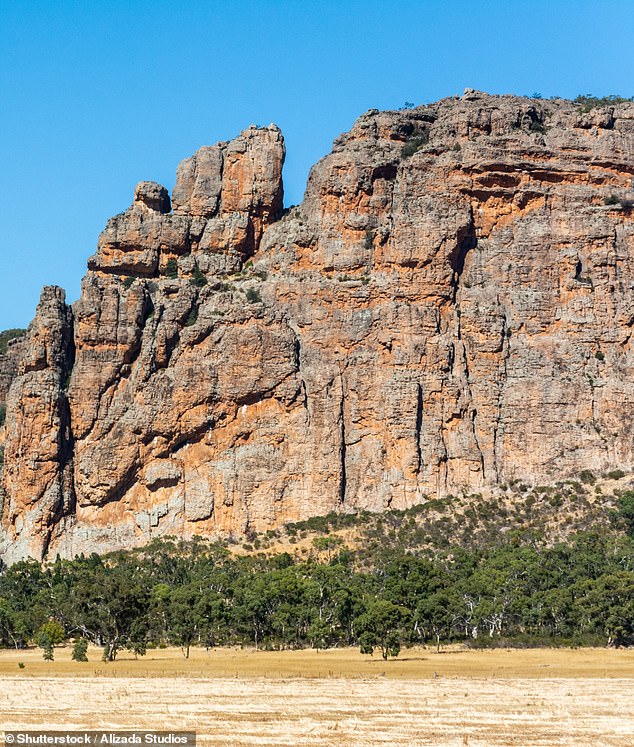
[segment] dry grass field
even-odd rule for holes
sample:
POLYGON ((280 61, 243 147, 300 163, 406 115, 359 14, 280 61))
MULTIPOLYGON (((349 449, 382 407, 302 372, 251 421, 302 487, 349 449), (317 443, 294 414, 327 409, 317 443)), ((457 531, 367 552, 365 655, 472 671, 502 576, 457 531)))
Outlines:
POLYGON ((230 649, 209 651, 194 650, 186 662, 177 649, 157 650, 138 660, 124 654, 115 664, 102 664, 97 650, 91 650, 88 664, 71 663, 69 649, 56 649, 56 662, 42 662, 40 651, 0 651, 0 726, 6 730, 25 728, 196 729, 201 745, 240 747, 252 745, 335 747, 395 746, 476 747, 631 747, 634 743, 634 652, 597 649, 560 650, 486 651, 448 650, 439 654, 429 648, 406 649, 398 659, 389 661, 362 656, 355 650, 276 652, 230 649))

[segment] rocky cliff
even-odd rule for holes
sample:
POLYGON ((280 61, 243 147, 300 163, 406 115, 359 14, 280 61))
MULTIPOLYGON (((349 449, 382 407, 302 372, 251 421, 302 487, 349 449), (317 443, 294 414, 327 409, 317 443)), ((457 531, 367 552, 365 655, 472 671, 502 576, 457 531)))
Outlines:
POLYGON ((277 127, 251 128, 230 142, 203 148, 179 166, 173 195, 152 181, 138 184, 131 208, 109 221, 89 262, 80 300, 70 308, 59 288, 45 288, 6 401, 3 526, 5 558, 97 551, 140 544, 158 535, 244 534, 319 513, 410 506, 426 495, 474 490, 517 478, 533 484, 588 469, 629 468, 634 461, 634 359, 631 336, 634 319, 634 218, 631 189, 634 172, 634 103, 587 109, 570 102, 468 93, 404 112, 366 112, 311 171, 303 203, 284 212, 281 175, 285 145, 277 127))
POLYGON ((20 361, 25 349, 25 343, 24 330, 9 330, 0 334, 0 407, 6 407, 6 398, 11 384, 17 374, 20 361))

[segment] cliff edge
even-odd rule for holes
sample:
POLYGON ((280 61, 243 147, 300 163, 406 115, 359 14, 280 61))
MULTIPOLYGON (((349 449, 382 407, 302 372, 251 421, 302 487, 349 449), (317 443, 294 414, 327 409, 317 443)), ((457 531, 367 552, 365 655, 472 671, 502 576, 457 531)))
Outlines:
POLYGON ((634 103, 586 110, 572 102, 468 93, 407 111, 365 113, 311 171, 303 203, 284 211, 281 173, 286 149, 278 127, 249 128, 234 140, 201 149, 179 166, 173 195, 152 181, 137 184, 131 208, 109 221, 89 262, 79 301, 69 307, 60 288, 46 288, 11 373, 3 434, 2 553, 7 560, 108 550, 146 543, 154 536, 238 535, 327 512, 408 507, 427 496, 470 491, 515 479, 535 484, 582 471, 630 468, 634 461, 634 389, 631 335, 634 322, 634 103))

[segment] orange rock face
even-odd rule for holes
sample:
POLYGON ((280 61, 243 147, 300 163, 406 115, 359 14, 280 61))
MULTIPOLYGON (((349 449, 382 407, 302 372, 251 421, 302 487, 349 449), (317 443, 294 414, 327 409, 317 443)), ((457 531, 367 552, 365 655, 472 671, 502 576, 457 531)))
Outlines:
POLYGON ((633 461, 634 384, 631 333, 634 322, 634 194, 634 104, 584 112, 572 103, 470 93, 425 107, 399 112, 367 112, 312 171, 303 203, 282 215, 283 140, 278 128, 249 129, 233 141, 202 149, 180 166, 172 200, 158 184, 140 183, 131 209, 110 221, 89 264, 80 300, 70 309, 58 289, 46 289, 29 333, 21 367, 7 398, 3 521, 5 559, 110 549, 145 543, 154 536, 240 534, 325 512, 411 506, 427 496, 474 490, 514 479, 537 483, 587 470, 629 468, 633 461))

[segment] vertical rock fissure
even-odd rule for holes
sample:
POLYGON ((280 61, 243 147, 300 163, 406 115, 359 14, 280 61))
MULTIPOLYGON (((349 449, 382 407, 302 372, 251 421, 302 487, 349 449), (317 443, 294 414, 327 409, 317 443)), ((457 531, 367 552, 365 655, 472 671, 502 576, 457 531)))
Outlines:
POLYGON ((345 392, 342 376, 341 378, 341 394, 339 406, 339 415, 340 445, 339 450, 340 476, 338 496, 339 504, 343 505, 346 499, 347 481, 346 459, 347 457, 346 432, 345 421, 345 392))
POLYGON ((293 343, 293 354, 295 370, 299 373, 301 373, 301 343, 296 334, 293 343))
MULTIPOLYGON (((439 497, 446 495, 448 486, 448 471, 449 455, 446 438, 445 429, 445 413, 443 407, 439 429, 440 444, 443 451, 439 454, 437 464, 437 482, 436 491, 439 497)), ((444 394, 445 382, 442 380, 440 391, 442 397, 444 394)), ((452 343, 451 349, 452 357, 451 365, 453 369, 453 360, 454 347, 452 343)), ((453 370, 451 370, 451 375, 453 375, 453 370)))
MULTIPOLYGON (((75 321, 72 306, 66 306, 66 323, 64 333, 64 341, 63 360, 61 370, 61 383, 59 403, 59 416, 60 420, 59 439, 59 477, 61 484, 62 499, 54 518, 56 524, 65 516, 75 512, 75 493, 73 464, 75 444, 68 390, 75 363, 76 352, 75 341, 75 321)), ((47 542, 51 540, 49 535, 47 542)))
POLYGON ((308 396, 307 391, 306 384, 303 377, 301 383, 303 395, 303 405, 305 409, 307 414, 308 422, 310 425, 310 412, 308 404, 308 396))
POLYGON ((507 333, 508 327, 508 323, 506 317, 502 318, 501 341, 501 351, 502 357, 501 364, 504 369, 504 375, 500 378, 498 375, 497 400, 497 411, 495 421, 493 425, 492 462, 493 476, 495 483, 499 482, 500 477, 498 463, 498 433, 502 416, 502 409, 503 389, 507 374, 507 364, 509 355, 510 339, 507 333))
POLYGON ((481 468, 482 478, 485 479, 485 466, 484 457, 481 446, 478 439, 476 423, 477 414, 477 410, 474 404, 474 400, 471 387, 467 349, 465 343, 462 341, 462 358, 465 377, 466 391, 471 409, 470 419, 474 443, 478 453, 481 468))
POLYGON ((460 283, 460 279, 464 271, 467 254, 477 246, 477 241, 472 211, 471 209, 468 227, 458 234, 456 247, 449 257, 450 266, 453 271, 451 282, 452 304, 455 306, 460 283))
POLYGON ((56 406, 58 422, 56 445, 56 472, 54 493, 55 498, 50 505, 49 514, 46 518, 46 524, 42 526, 42 542, 40 550, 40 559, 43 560, 47 554, 54 535, 64 518, 74 513, 76 502, 73 470, 74 442, 70 404, 68 394, 68 389, 75 362, 74 319, 72 308, 64 303, 64 299, 62 294, 59 310, 59 317, 61 324, 58 354, 52 364, 57 367, 56 406))
POLYGON ((308 401, 308 395, 305 378, 302 369, 302 347, 300 338, 296 330, 291 327, 294 335, 293 342, 293 360, 294 368, 299 377, 300 383, 299 392, 295 395, 294 399, 298 398, 301 394, 301 402, 306 414, 307 424, 310 425, 310 413, 308 401))
POLYGON ((421 383, 417 383, 417 395, 416 418, 415 433, 417 456, 417 467, 416 471, 419 475, 423 464, 422 463, 421 436, 423 412, 423 395, 421 383))
MULTIPOLYGON (((596 397, 594 377, 586 372, 586 377, 589 385, 591 396, 591 416, 592 426, 599 439, 601 442, 606 453, 609 453, 609 448, 607 440, 598 422, 597 415, 597 407, 598 403, 596 397)), ((586 369, 587 367, 587 360, 586 362, 586 369)))
MULTIPOLYGON (((225 154, 223 149, 220 150, 219 158, 220 162, 219 167, 219 183, 223 184, 225 165, 225 154)), ((218 195, 218 199, 216 209, 212 215, 221 215, 223 211, 223 194, 224 190, 220 189, 218 195)))
POLYGON ((484 480, 486 476, 485 473, 485 467, 484 456, 480 445, 478 441, 476 423, 477 411, 474 407, 471 413, 471 420, 473 436, 476 447, 478 452, 482 478, 484 480))

